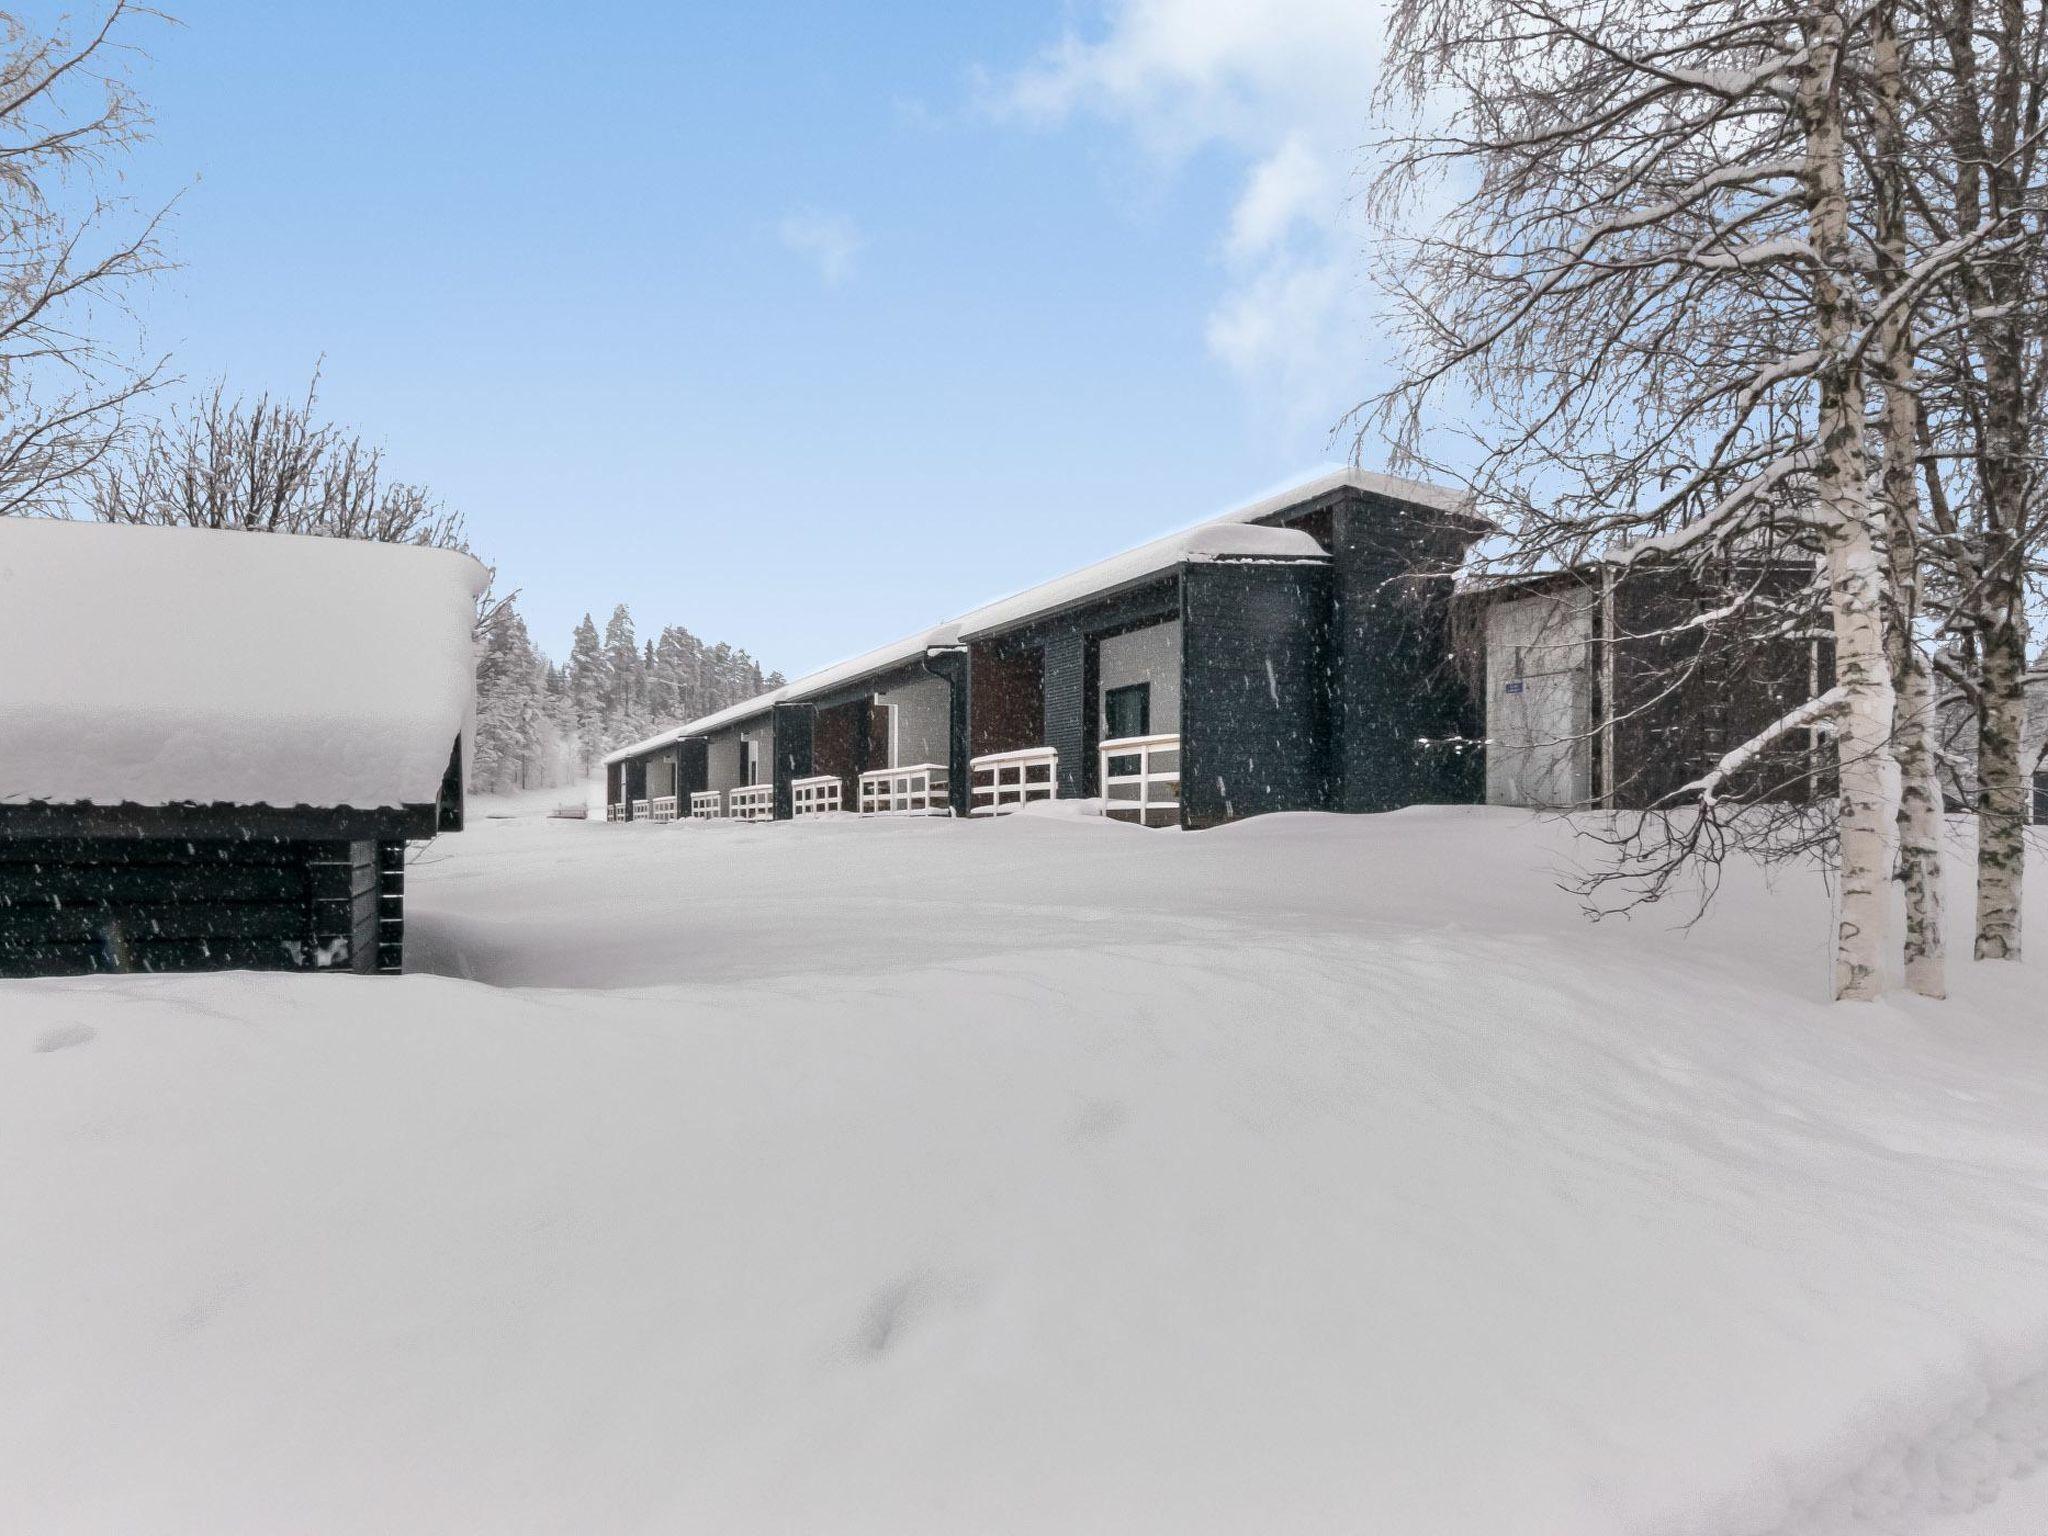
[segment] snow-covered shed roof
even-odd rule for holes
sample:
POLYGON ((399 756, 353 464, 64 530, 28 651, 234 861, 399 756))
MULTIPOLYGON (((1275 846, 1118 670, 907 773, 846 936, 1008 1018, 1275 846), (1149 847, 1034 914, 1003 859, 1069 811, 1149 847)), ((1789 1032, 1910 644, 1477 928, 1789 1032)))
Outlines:
POLYGON ((1465 510, 1469 498, 1435 485, 1362 469, 1340 467, 1291 484, 1170 535, 979 607, 948 623, 796 679, 786 685, 617 750, 604 757, 609 765, 689 737, 707 734, 766 713, 776 703, 802 701, 903 664, 931 650, 988 635, 1139 584, 1188 563, 1225 560, 1320 561, 1328 557, 1312 536, 1298 530, 1257 526, 1262 520, 1340 489, 1356 489, 1446 511, 1465 510))
POLYGON ((159 806, 191 803, 371 809, 434 803, 454 745, 474 712, 473 607, 489 573, 469 555, 444 550, 292 535, 0 517, 0 802, 159 806))

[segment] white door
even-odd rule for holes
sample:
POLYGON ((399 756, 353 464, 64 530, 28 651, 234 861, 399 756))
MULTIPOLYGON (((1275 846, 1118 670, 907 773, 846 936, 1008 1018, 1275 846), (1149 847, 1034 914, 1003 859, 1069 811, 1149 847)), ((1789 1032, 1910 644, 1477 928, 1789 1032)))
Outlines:
POLYGON ((1588 804, 1591 798, 1592 620, 1597 594, 1573 588, 1555 594, 1497 603, 1487 614, 1487 800, 1489 804, 1560 808, 1588 804))

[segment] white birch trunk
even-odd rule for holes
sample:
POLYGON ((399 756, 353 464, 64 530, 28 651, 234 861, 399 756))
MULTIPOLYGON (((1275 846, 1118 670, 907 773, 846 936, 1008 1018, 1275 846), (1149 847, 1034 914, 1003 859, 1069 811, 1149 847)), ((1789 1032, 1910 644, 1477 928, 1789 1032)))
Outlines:
MULTIPOLYGON (((1883 419, 1881 486, 1892 603, 1888 648, 1898 711, 1895 747, 1899 773, 1897 864, 1905 905, 1904 966, 1907 988, 1920 995, 1938 999, 1946 995, 1942 802, 1935 749, 1935 695, 1931 666, 1915 637, 1919 615, 1920 515, 1918 461, 1922 421, 1915 385, 1915 334, 1911 306, 1899 305, 1882 323, 1883 419)), ((1880 276, 1888 289, 1904 283, 1909 253, 1905 215, 1906 147, 1903 120, 1903 75, 1894 8, 1888 6, 1876 16, 1870 57, 1879 95, 1877 160, 1880 276)))
POLYGON ((1822 352, 1816 499, 1824 530, 1838 683, 1845 697, 1838 724, 1840 897, 1834 956, 1835 995, 1844 1000, 1873 1000, 1883 993, 1889 910, 1890 841, 1896 820, 1896 766, 1892 756, 1895 698, 1884 634, 1885 570, 1877 547, 1875 506, 1871 492, 1860 366, 1851 354, 1857 318, 1837 273, 1849 269, 1851 257, 1844 175, 1844 126, 1837 86, 1844 44, 1841 15, 1822 13, 1807 29, 1810 54, 1799 97, 1807 135, 1807 180, 1813 245, 1819 257, 1813 280, 1817 341, 1822 352))
POLYGON ((1978 739, 1978 838, 1975 958, 2018 960, 2021 956, 2021 905, 2030 786, 2022 762, 2021 748, 2025 722, 2025 640, 2022 626, 2010 620, 1984 635, 1978 739))
POLYGON ((1905 972, 1908 989, 1929 998, 1946 996, 1946 958, 1942 852, 1943 814, 1935 751, 1935 695, 1931 668, 1924 653, 1909 640, 1900 676, 1898 751, 1902 788, 1899 816, 1901 877, 1906 901, 1905 972))

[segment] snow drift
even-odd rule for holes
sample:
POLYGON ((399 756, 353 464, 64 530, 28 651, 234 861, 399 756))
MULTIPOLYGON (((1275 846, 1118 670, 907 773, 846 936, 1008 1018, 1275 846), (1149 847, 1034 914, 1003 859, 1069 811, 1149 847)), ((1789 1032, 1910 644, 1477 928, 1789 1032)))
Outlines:
POLYGON ((1736 874, 1712 918, 1688 939, 1657 918, 1587 927, 1550 872, 1571 850, 1555 826, 1501 811, 1435 810, 1372 818, 1272 817, 1194 836, 1039 814, 989 822, 637 825, 475 818, 412 872, 416 974, 396 981, 231 977, 0 983, 0 1526, 41 1531, 1371 1532, 1399 1536, 1809 1536, 2039 1533, 2048 1409, 2048 1015, 2038 966, 1963 966, 1949 1004, 1827 1005, 1826 897, 1817 880, 1736 874))

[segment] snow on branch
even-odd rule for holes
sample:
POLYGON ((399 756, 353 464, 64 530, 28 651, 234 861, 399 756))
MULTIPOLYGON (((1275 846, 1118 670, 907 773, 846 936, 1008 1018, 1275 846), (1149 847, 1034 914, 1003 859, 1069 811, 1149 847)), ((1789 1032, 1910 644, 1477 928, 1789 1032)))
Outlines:
POLYGON ((1683 786, 1669 797, 1673 800, 1696 798, 1702 809, 1711 809, 1718 801, 1720 789, 1727 779, 1749 766, 1773 743, 1791 733, 1824 725, 1847 706, 1848 690, 1838 685, 1785 715, 1752 738, 1724 755, 1713 770, 1683 786))

